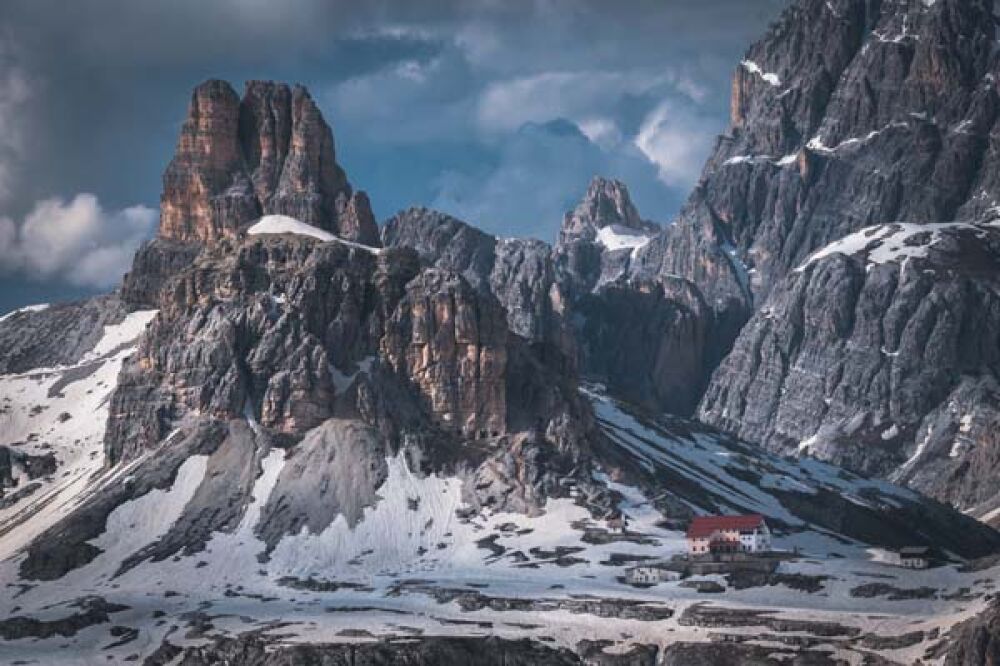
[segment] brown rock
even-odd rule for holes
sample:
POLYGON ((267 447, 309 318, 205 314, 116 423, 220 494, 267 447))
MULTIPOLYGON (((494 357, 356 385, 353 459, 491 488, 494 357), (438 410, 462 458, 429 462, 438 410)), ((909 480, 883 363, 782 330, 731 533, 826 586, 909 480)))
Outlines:
POLYGON ((407 293, 394 314, 380 346, 383 356, 398 374, 406 376, 417 388, 440 426, 469 437, 484 437, 504 434, 507 429, 506 387, 507 341, 508 334, 504 310, 492 296, 479 294, 458 274, 431 268, 407 285, 407 293))
POLYGON ((240 227, 259 216, 260 210, 243 168, 243 158, 238 135, 240 101, 234 90, 225 81, 211 80, 198 86, 193 93, 187 117, 182 127, 175 155, 164 174, 161 201, 160 236, 177 240, 209 242, 221 238, 234 237, 240 227))
POLYGON ((381 246, 378 227, 371 209, 370 201, 365 193, 358 191, 345 200, 342 196, 338 201, 339 219, 339 235, 344 238, 367 245, 376 247, 381 246))
POLYGON ((249 81, 242 101, 227 82, 212 79, 196 87, 174 156, 164 175, 164 189, 161 198, 161 237, 175 240, 214 243, 222 238, 236 238, 243 228, 263 214, 284 214, 334 233, 341 233, 341 217, 351 239, 371 241, 378 237, 366 196, 353 192, 342 168, 337 164, 332 132, 305 87, 265 81, 249 81))

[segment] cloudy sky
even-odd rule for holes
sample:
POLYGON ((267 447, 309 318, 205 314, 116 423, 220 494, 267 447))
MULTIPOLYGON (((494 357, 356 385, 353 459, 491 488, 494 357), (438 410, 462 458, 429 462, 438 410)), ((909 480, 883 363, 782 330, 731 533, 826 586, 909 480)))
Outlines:
POLYGON ((433 206, 501 235, 528 235, 553 241, 563 212, 579 199, 592 175, 614 176, 627 182, 644 217, 668 223, 686 196, 716 135, 726 126, 730 75, 744 49, 776 18, 786 0, 284 0, 79 0, 4 0, 0 6, 0 313, 30 303, 69 299, 112 288, 126 269, 136 246, 155 232, 161 173, 171 155, 193 86, 206 78, 226 78, 239 89, 247 78, 279 79, 308 85, 334 130, 339 158, 354 185, 368 191, 380 220, 409 205, 433 206))

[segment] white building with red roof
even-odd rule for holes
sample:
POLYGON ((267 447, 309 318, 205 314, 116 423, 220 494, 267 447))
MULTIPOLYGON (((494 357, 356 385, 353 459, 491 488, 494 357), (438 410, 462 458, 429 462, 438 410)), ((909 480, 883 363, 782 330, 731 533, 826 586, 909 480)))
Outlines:
POLYGON ((747 515, 703 516, 695 517, 690 524, 687 533, 687 542, 688 554, 692 556, 726 553, 758 553, 771 551, 771 534, 764 518, 757 514, 747 515))

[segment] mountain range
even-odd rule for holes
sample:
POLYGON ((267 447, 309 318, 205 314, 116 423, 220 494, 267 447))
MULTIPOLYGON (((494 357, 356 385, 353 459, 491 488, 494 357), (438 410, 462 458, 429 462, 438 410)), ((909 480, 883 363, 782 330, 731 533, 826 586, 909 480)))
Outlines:
POLYGON ((12 663, 481 664, 989 664, 1000 659, 994 586, 1000 564, 1000 298, 1000 74, 993 3, 986 0, 797 0, 735 66, 730 119, 677 219, 661 224, 642 218, 622 181, 595 176, 554 241, 495 237, 440 211, 411 207, 380 223, 337 159, 333 133, 307 89, 274 81, 249 81, 241 95, 225 81, 209 80, 195 87, 173 158, 164 171, 159 227, 115 292, 80 302, 25 308, 0 318, 0 584, 0 658, 12 663), (786 556, 776 571, 762 576, 708 575, 645 589, 626 584, 625 567, 682 553, 685 527, 694 515, 761 513, 786 556), (907 572, 886 563, 891 550, 923 545, 944 554, 941 567, 907 572))

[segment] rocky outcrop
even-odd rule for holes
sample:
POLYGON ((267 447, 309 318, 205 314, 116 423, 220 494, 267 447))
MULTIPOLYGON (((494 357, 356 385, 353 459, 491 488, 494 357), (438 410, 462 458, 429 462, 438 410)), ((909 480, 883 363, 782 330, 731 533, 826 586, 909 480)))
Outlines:
POLYGON ((731 353, 717 371, 698 413, 702 420, 783 453, 807 453, 868 474, 889 476, 962 508, 984 514, 999 502, 994 482, 999 452, 992 430, 997 420, 997 374, 1000 370, 1000 301, 997 290, 1000 273, 1000 232, 990 226, 961 225, 893 226, 862 232, 823 251, 775 288, 765 305, 750 321, 731 353))
POLYGON ((130 309, 149 309, 157 307, 160 293, 168 280, 192 263, 201 249, 200 243, 178 241, 162 237, 157 237, 143 244, 136 253, 131 269, 124 277, 120 292, 123 303, 130 309))
MULTIPOLYGON (((593 427, 592 415, 577 393, 575 375, 557 350, 510 333, 503 308, 490 293, 477 291, 460 274, 436 268, 420 269, 415 252, 405 247, 378 252, 300 236, 253 236, 240 243, 221 241, 204 251, 160 292, 159 312, 135 354, 126 362, 112 400, 105 447, 111 465, 160 445, 166 435, 190 418, 223 421, 247 419, 271 436, 295 441, 330 418, 356 419, 375 429, 386 452, 415 437, 441 449, 429 457, 444 465, 449 439, 502 441, 521 432, 544 451, 547 446, 575 461, 586 451, 593 427)), ((505 478, 552 490, 544 461, 529 475, 511 473, 505 478)), ((493 453, 487 452, 467 461, 473 468, 493 453)))
MULTIPOLYGON (((995 26, 990 2, 943 0, 937 2, 873 3, 862 0, 801 0, 787 9, 765 37, 749 49, 734 73, 731 123, 706 165, 698 187, 675 225, 682 237, 695 227, 713 227, 723 241, 731 241, 736 258, 746 266, 759 302, 782 277, 814 251, 843 236, 876 223, 904 220, 922 223, 979 217, 996 197, 991 129, 998 110, 991 45, 995 26)), ((677 242, 669 242, 662 269, 679 272, 677 242)))
POLYGON ((624 183, 595 177, 581 203, 565 216, 553 257, 560 293, 577 342, 579 365, 584 376, 605 384, 620 397, 652 410, 690 416, 700 397, 715 363, 724 354, 735 332, 728 327, 720 333, 721 319, 695 283, 683 277, 642 271, 632 264, 649 245, 661 242, 657 225, 641 220, 624 183))
POLYGON ((665 666, 700 666, 704 664, 712 664, 718 666, 743 666, 749 664, 756 666, 779 666, 790 663, 810 664, 816 666, 838 666, 844 662, 837 659, 828 651, 785 647, 779 648, 740 643, 704 642, 675 642, 666 647, 659 663, 665 666))
POLYGON ((303 87, 264 81, 249 81, 242 100, 227 82, 212 79, 195 88, 174 157, 164 174, 159 236, 176 241, 208 243, 237 237, 247 224, 265 214, 283 214, 358 242, 371 243, 377 239, 377 230, 367 197, 353 191, 342 168, 337 164, 332 133, 308 92, 303 87))
POLYGON ((405 246, 415 249, 426 264, 458 273, 477 291, 494 296, 505 308, 508 325, 512 332, 533 342, 548 342, 569 353, 572 348, 562 319, 564 300, 556 280, 550 246, 540 241, 529 239, 498 239, 466 223, 439 212, 423 208, 411 208, 389 219, 383 228, 383 241, 387 247, 405 246))
POLYGON ((559 236, 558 245, 564 245, 578 240, 597 241, 600 229, 612 226, 638 232, 653 233, 659 230, 659 225, 642 219, 632 201, 627 188, 621 181, 599 177, 594 177, 590 183, 586 194, 583 199, 573 211, 566 213, 559 236))
POLYGON ((1000 605, 995 600, 979 615, 952 628, 948 634, 947 647, 944 662, 945 666, 976 666, 1000 663, 1000 605))
POLYGON ((432 666, 440 664, 465 664, 469 666, 575 666, 583 663, 577 655, 567 650, 552 648, 541 643, 525 639, 509 640, 494 637, 482 638, 441 637, 411 638, 405 641, 357 643, 353 642, 290 646, 275 646, 260 636, 251 633, 233 639, 218 639, 206 646, 182 648, 166 642, 144 662, 148 666, 164 666, 177 660, 190 666, 198 666, 221 663, 237 663, 249 666, 303 666, 320 663, 332 666, 349 666, 355 664, 382 666, 405 663, 415 666, 432 666))
POLYGON ((691 282, 676 277, 630 278, 627 270, 635 249, 649 242, 658 227, 641 219, 623 183, 595 177, 581 203, 567 215, 556 248, 535 240, 496 238, 444 214, 424 209, 409 209, 388 220, 382 234, 385 245, 416 248, 424 263, 460 273, 477 291, 494 296, 504 308, 510 330, 539 347, 549 363, 577 369, 582 376, 608 384, 622 396, 653 409, 690 414, 699 399, 715 361, 726 351, 731 332, 720 334, 715 314, 691 282))
POLYGON ((381 346, 381 354, 388 364, 403 380, 412 382, 440 426, 460 432, 463 436, 475 438, 496 437, 507 432, 507 413, 505 385, 507 366, 507 328, 503 309, 489 296, 478 295, 466 281, 454 274, 431 268, 407 285, 406 294, 390 321, 381 346))
POLYGON ((626 185, 619 181, 596 177, 591 182, 583 198, 574 210, 566 213, 558 237, 554 257, 562 284, 574 297, 592 291, 600 285, 626 274, 634 252, 647 243, 659 230, 659 225, 642 219, 631 199, 626 185))
POLYGON ((52 475, 56 471, 57 461, 52 453, 38 455, 26 453, 17 449, 6 446, 0 446, 0 509, 4 506, 4 499, 10 500, 22 493, 33 493, 31 482, 38 478, 52 475))
POLYGON ((7 641, 29 638, 34 638, 42 640, 58 636, 70 637, 91 626, 111 622, 110 614, 129 610, 128 606, 108 602, 97 595, 79 599, 69 605, 80 610, 69 615, 53 619, 39 619, 32 617, 17 616, 0 620, 0 637, 7 641))
POLYGON ((126 309, 117 294, 108 294, 77 302, 57 304, 40 308, 19 310, 0 318, 0 348, 4 351, 0 358, 0 374, 25 372, 32 369, 74 364, 96 345, 103 335, 105 326, 120 323, 126 314, 126 309))
POLYGON ((300 434, 333 416, 337 391, 331 370, 345 374, 359 361, 376 353, 381 334, 406 282, 415 274, 416 261, 405 249, 379 255, 335 243, 320 243, 307 237, 254 236, 239 246, 224 240, 204 253, 161 294, 159 313, 136 353, 126 364, 112 402, 107 438, 109 460, 113 463, 157 444, 185 414, 197 414, 223 420, 251 415, 264 427, 285 434, 300 434))
POLYGON ((335 220, 351 193, 343 170, 336 164, 332 133, 315 103, 303 87, 259 81, 249 81, 239 108, 239 138, 253 190, 265 214, 283 214, 320 228, 336 232, 335 220))
POLYGON ((199 85, 195 90, 182 128, 175 155, 164 174, 161 201, 160 235, 174 240, 209 242, 219 238, 234 237, 242 226, 261 215, 261 207, 254 195, 252 186, 245 168, 239 133, 240 99, 230 85, 224 81, 212 80, 199 85))
POLYGON ((339 210, 337 232, 340 237, 372 247, 380 247, 380 234, 369 199, 366 193, 362 191, 356 191, 349 197, 339 210))

